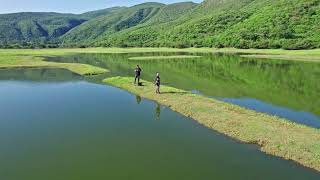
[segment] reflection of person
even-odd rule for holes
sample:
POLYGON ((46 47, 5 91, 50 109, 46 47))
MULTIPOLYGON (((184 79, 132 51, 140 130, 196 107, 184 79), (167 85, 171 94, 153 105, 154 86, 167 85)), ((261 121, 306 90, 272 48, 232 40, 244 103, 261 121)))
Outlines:
POLYGON ((156 75, 155 82, 156 90, 156 94, 160 94, 160 83, 161 85, 160 75, 158 72, 156 75))
POLYGON ((134 80, 135 85, 137 82, 139 86, 140 81, 141 71, 142 71, 139 65, 137 65, 137 67, 135 69, 135 82, 134 80))
POLYGON ((142 100, 142 98, 140 96, 136 95, 136 100, 137 104, 140 104, 142 100))
POLYGON ((158 102, 157 104, 156 109, 156 119, 159 120, 160 120, 161 110, 161 106, 158 102))

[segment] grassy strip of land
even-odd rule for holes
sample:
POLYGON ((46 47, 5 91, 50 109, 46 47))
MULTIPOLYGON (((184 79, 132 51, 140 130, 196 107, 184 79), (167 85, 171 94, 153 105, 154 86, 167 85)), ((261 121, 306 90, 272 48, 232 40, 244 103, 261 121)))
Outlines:
POLYGON ((67 48, 45 49, 0 49, 0 54, 10 54, 31 55, 44 55, 48 56, 53 55, 53 56, 60 55, 72 54, 85 53, 135 53, 156 52, 177 52, 198 53, 208 53, 212 52, 213 48, 188 48, 184 49, 170 48, 101 48, 97 47, 99 48, 67 48))
POLYGON ((55 56, 72 54, 83 53, 133 53, 156 52, 175 52, 198 53, 216 53, 237 54, 241 54, 244 56, 254 58, 282 59, 287 60, 296 60, 309 61, 320 62, 320 49, 304 50, 294 50, 272 49, 246 49, 224 48, 219 49, 209 48, 188 48, 184 49, 168 48, 75 48, 71 49, 11 49, 0 49, 0 55, 30 55, 43 56, 41 55, 50 56, 55 56))
POLYGON ((66 69, 80 75, 84 75, 86 76, 91 75, 95 75, 104 73, 108 72, 108 70, 90 65, 85 64, 67 63, 60 63, 43 61, 43 57, 27 56, 5 55, 7 56, 0 56, 0 68, 57 68, 66 69))
POLYGON ((319 56, 305 55, 267 55, 269 54, 263 55, 258 54, 254 54, 252 55, 239 55, 242 57, 251 58, 268 59, 285 60, 292 60, 301 61, 316 62, 320 62, 320 58, 319 56))
POLYGON ((188 59, 199 58, 203 56, 199 56, 185 55, 180 55, 178 56, 150 56, 134 57, 130 57, 129 60, 154 60, 169 59, 188 59))
POLYGON ((105 83, 124 89, 130 92, 151 100, 157 101, 159 103, 169 107, 175 111, 192 118, 207 127, 226 135, 246 143, 258 144, 263 152, 276 156, 295 161, 303 165, 320 171, 320 130, 291 122, 287 120, 253 111, 205 97, 200 95, 196 95, 189 92, 166 86, 161 87, 162 95, 156 95, 153 83, 142 81, 144 86, 134 86, 132 78, 124 77, 109 78, 104 80, 105 83))
POLYGON ((320 62, 320 49, 304 50, 293 50, 273 49, 243 49, 227 48, 223 48, 221 49, 213 49, 213 52, 216 53, 237 54, 241 54, 242 57, 253 58, 273 59, 284 60, 308 61, 316 62, 320 62))

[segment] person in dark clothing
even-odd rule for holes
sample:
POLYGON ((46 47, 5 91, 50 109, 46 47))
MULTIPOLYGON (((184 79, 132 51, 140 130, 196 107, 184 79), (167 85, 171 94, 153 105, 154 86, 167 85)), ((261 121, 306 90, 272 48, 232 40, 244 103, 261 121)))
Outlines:
POLYGON ((140 80, 141 72, 142 71, 139 65, 137 65, 137 67, 135 69, 135 78, 134 83, 135 85, 138 81, 138 86, 140 84, 140 80))
POLYGON ((160 75, 158 72, 156 75, 155 82, 156 90, 156 94, 160 94, 160 83, 161 85, 160 75))

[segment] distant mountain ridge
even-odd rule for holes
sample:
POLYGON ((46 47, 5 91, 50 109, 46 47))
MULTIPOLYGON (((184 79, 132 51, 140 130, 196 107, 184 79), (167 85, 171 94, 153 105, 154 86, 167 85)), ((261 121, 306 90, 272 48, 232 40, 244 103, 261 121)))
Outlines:
POLYGON ((129 7, 115 7, 79 14, 43 13, 26 13, 0 14, 0 47, 46 47, 50 46, 75 47, 101 46, 108 47, 177 47, 181 48, 188 47, 226 47, 249 48, 269 48, 302 49, 315 48, 320 47, 320 0, 206 0, 199 4, 191 2, 174 3, 169 5, 158 3, 145 3, 129 7))

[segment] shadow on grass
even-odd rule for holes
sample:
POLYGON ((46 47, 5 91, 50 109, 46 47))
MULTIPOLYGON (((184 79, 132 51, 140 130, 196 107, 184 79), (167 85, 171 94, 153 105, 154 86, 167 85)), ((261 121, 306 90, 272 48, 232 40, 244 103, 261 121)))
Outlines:
POLYGON ((161 92, 161 94, 181 94, 179 95, 187 94, 191 94, 188 92, 178 92, 172 91, 169 91, 165 92, 161 92))
POLYGON ((141 82, 137 83, 139 84, 133 84, 136 86, 140 86, 141 87, 146 86, 141 82))
MULTIPOLYGON (((186 92, 172 91, 163 91, 165 92, 161 92, 161 94, 179 94, 177 95, 191 94, 191 92, 186 92)), ((146 85, 142 82, 137 83, 139 84, 134 84, 135 86, 140 87, 145 87, 149 85, 146 85)))

